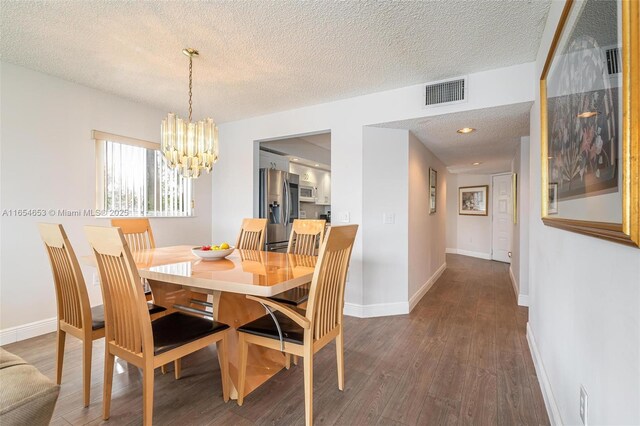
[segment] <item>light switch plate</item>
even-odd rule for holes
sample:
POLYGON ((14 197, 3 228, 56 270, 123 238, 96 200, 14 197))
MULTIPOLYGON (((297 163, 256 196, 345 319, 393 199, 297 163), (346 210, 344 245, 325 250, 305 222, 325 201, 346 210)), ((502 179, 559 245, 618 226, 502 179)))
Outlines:
POLYGON ((395 222, 395 214, 393 213, 383 213, 383 224, 394 224, 395 222))
POLYGON ((350 221, 350 213, 348 212, 341 212, 340 215, 340 222, 345 223, 349 223, 350 221))

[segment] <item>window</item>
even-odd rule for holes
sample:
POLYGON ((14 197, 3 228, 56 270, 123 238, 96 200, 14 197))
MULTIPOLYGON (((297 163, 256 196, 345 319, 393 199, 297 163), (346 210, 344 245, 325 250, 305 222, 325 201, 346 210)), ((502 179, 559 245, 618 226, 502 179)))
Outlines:
POLYGON ((96 132, 93 133, 96 143, 97 173, 97 216, 160 217, 192 216, 192 181, 180 175, 177 170, 170 170, 162 154, 153 143, 96 132))

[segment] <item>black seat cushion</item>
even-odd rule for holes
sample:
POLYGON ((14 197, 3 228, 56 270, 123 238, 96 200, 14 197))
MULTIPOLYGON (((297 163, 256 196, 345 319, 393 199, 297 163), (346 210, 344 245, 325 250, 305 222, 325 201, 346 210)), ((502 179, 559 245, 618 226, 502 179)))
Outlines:
MULTIPOLYGON (((92 330, 96 330, 104 328, 105 324, 104 313, 104 305, 99 305, 91 308, 92 318, 92 330)), ((148 309, 150 314, 153 314, 167 310, 163 306, 155 305, 151 302, 147 302, 148 309)))
POLYGON ((225 324, 185 314, 179 312, 175 312, 157 319, 152 322, 152 328, 154 340, 154 354, 159 354, 165 352, 207 336, 229 328, 229 326, 225 324))
POLYGON ((296 306, 301 304, 307 301, 309 296, 309 284, 301 286, 286 291, 270 297, 270 299, 280 303, 296 306))
MULTIPOLYGON (((277 328, 271 315, 267 314, 238 328, 238 331, 279 340, 279 336, 277 328)), ((280 312, 274 311, 274 313, 281 329, 284 341, 299 344, 303 344, 304 340, 304 329, 288 317, 280 312)), ((305 311, 301 309, 294 309, 304 316, 305 311)))
POLYGON ((92 330, 100 329, 105 327, 104 305, 99 305, 91 308, 92 320, 92 330))
POLYGON ((159 305, 156 305, 150 302, 147 302, 147 305, 149 310, 149 314, 152 315, 161 312, 166 311, 166 308, 159 305))

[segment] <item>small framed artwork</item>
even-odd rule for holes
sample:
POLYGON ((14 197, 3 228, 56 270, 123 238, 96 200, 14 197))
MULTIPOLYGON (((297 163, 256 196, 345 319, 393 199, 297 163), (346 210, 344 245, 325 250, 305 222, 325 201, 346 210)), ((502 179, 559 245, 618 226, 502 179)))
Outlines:
POLYGON ((431 168, 429 170, 430 177, 429 181, 430 191, 430 214, 436 213, 437 193, 437 171, 431 168))
POLYGON ((459 187, 459 215, 465 215, 488 216, 488 185, 481 185, 483 186, 459 187))
POLYGON ((548 190, 548 209, 547 214, 558 214, 558 183, 550 183, 548 190))

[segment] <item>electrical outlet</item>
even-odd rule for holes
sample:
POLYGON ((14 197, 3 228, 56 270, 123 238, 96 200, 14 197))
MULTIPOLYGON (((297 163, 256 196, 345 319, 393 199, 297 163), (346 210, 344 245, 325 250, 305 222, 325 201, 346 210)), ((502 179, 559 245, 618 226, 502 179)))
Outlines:
POLYGON ((394 224, 395 222, 395 214, 393 213, 383 213, 383 224, 394 224))
POLYGON ((588 410, 588 395, 586 392, 585 388, 581 384, 580 391, 580 405, 579 409, 580 417, 582 421, 583 425, 587 426, 588 416, 587 418, 588 410))
POLYGON ((97 273, 93 273, 92 278, 93 285, 99 287, 100 285, 100 281, 99 274, 97 273))
POLYGON ((340 215, 340 222, 347 223, 351 222, 350 221, 350 213, 348 212, 341 212, 340 215))

